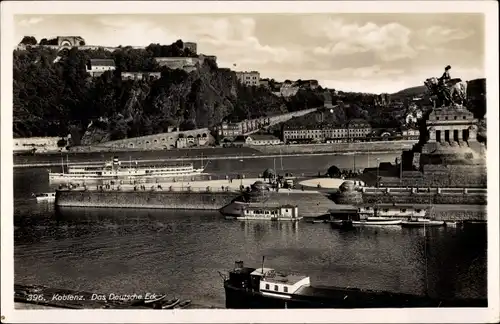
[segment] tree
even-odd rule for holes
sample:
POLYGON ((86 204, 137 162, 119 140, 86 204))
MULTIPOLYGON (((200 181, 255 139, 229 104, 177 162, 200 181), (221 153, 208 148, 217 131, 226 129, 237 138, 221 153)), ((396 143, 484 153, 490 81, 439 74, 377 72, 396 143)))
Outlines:
POLYGON ((274 170, 269 168, 267 169, 263 172, 263 177, 264 179, 268 179, 272 180, 271 179, 276 177, 276 174, 274 170))
POLYGON ((29 45, 36 45, 37 43, 37 41, 35 37, 31 36, 24 36, 20 43, 20 44, 29 45))
POLYGON ((334 165, 328 169, 327 173, 330 178, 340 178, 341 176, 341 172, 339 168, 334 165))

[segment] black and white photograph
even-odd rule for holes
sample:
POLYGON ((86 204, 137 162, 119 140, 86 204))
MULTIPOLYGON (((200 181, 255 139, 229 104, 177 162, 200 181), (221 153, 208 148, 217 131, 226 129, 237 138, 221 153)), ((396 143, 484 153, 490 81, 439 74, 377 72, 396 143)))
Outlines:
POLYGON ((77 2, 2 2, 2 99, 1 120, 2 322, 209 322, 473 322, 499 322, 498 119, 498 3, 489 1, 367 2, 239 1, 77 2))

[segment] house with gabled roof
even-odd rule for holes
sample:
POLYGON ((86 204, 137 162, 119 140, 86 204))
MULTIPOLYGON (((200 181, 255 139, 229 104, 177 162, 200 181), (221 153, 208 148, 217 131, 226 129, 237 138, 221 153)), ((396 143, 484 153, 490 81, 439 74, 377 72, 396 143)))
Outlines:
POLYGON ((86 65, 86 71, 93 77, 97 77, 103 74, 104 72, 109 71, 114 71, 116 68, 115 61, 112 59, 89 59, 86 65))

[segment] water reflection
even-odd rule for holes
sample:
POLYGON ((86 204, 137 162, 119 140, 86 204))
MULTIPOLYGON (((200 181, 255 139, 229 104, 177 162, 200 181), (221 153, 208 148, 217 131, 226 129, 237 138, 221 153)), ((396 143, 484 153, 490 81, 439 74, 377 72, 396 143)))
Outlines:
POLYGON ((299 237, 299 226, 304 225, 299 222, 283 221, 249 220, 251 221, 240 221, 240 227, 243 229, 245 237, 251 237, 258 240, 262 240, 264 238, 269 235, 275 238, 279 238, 275 235, 279 235, 280 240, 287 240, 292 237, 297 241, 299 237))

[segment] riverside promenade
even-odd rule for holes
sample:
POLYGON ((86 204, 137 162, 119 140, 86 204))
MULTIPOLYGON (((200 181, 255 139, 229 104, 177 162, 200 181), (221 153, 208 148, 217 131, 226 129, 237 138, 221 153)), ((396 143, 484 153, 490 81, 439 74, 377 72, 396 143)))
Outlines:
MULTIPOLYGON (((261 178, 247 178, 243 179, 222 179, 206 180, 184 181, 161 181, 153 183, 137 184, 123 183, 121 184, 117 183, 113 185, 103 186, 102 190, 108 190, 132 191, 136 190, 151 191, 163 191, 184 192, 188 191, 195 192, 205 192, 209 191, 214 192, 241 192, 241 185, 245 188, 249 187, 257 181, 261 181, 266 182, 261 178)), ((304 190, 304 191, 297 189, 280 189, 281 192, 299 193, 320 193, 316 190, 304 190)), ((87 190, 96 190, 98 186, 94 185, 86 185, 87 190)), ((73 190, 85 190, 85 187, 81 186, 71 189, 73 190)))

